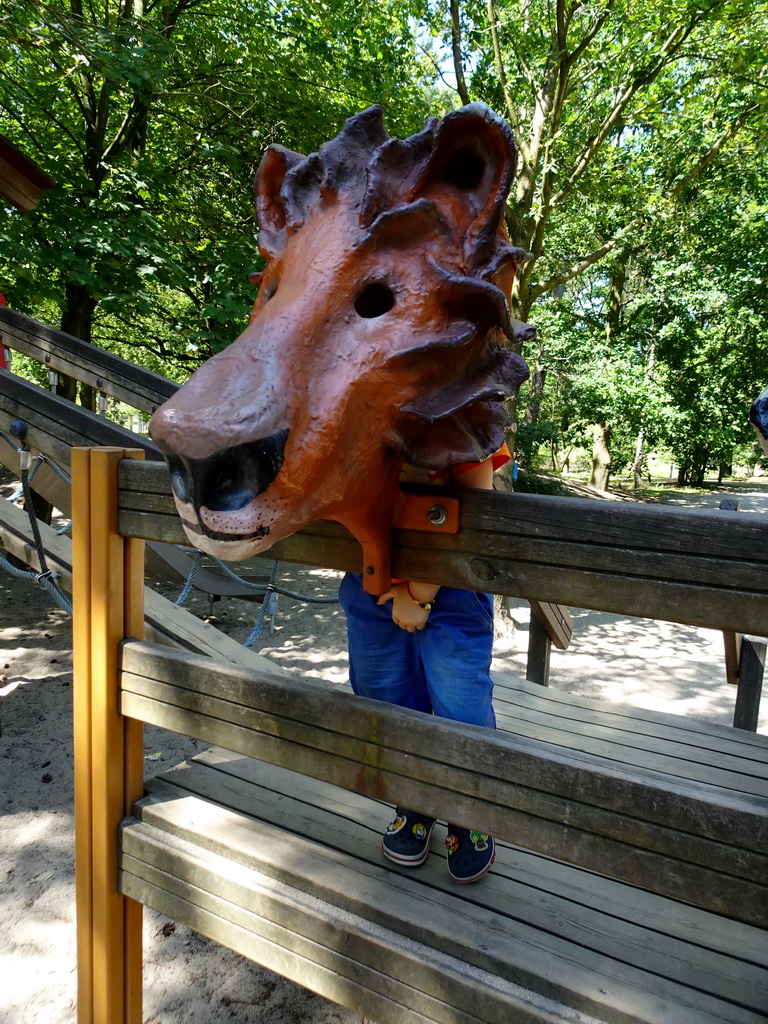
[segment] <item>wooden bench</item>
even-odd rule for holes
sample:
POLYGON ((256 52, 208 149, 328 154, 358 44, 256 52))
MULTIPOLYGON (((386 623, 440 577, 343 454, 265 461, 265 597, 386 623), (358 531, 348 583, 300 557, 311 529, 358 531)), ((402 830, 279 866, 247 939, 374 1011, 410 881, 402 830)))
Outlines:
MULTIPOLYGON (((499 731, 482 730, 355 697, 343 687, 240 668, 137 640, 144 615, 133 566, 140 564, 141 536, 172 541, 179 531, 167 505, 167 476, 111 451, 76 452, 75 522, 76 792, 81 1021, 138 1023, 141 1019, 141 903, 145 903, 379 1022, 622 1024, 758 1024, 768 1007, 768 742, 765 737, 650 712, 602 705, 519 681, 498 687, 499 731), (499 865, 474 887, 451 884, 437 840, 428 865, 410 874, 383 860, 377 846, 391 804, 400 800, 500 837, 499 865), (143 786, 141 721, 191 735, 217 748, 143 786)), ((649 564, 656 510, 610 511, 595 509, 589 528, 614 543, 636 578, 613 583, 617 555, 595 550, 591 570, 557 570, 577 559, 573 527, 557 541, 559 506, 535 501, 518 510, 518 496, 474 494, 463 502, 461 531, 454 539, 407 530, 395 536, 395 571, 454 583, 472 573, 498 592, 561 603, 578 594, 584 572, 594 601, 615 610, 656 608, 661 590, 678 596, 670 612, 720 628, 751 629, 768 609, 765 525, 748 516, 728 527, 730 544, 745 530, 758 557, 747 565, 732 555, 707 513, 675 513, 655 543, 678 548, 654 563, 666 566, 666 580, 636 572, 649 564), (518 516, 532 534, 548 534, 548 564, 525 563, 526 537, 508 544, 506 529, 518 516), (720 588, 723 601, 696 602, 685 595, 720 588), (615 565, 596 590, 600 565, 615 565)), ((320 525, 281 544, 283 556, 336 568, 355 567, 360 552, 344 530, 320 525)))
POLYGON ((122 892, 295 980, 382 1023, 409 1020, 469 1021, 600 1020, 685 1024, 761 1020, 768 1002, 768 954, 765 932, 502 842, 493 871, 480 885, 459 888, 448 880, 440 828, 426 866, 413 873, 385 863, 379 851, 382 826, 391 811, 377 801, 225 751, 212 749, 153 781, 121 835, 122 892))
POLYGON ((500 731, 496 735, 373 704, 332 685, 277 682, 225 668, 211 673, 210 662, 130 641, 123 650, 123 711, 132 717, 238 747, 240 754, 214 748, 154 780, 121 829, 121 890, 127 895, 378 1021, 429 1020, 454 1022, 568 1019, 563 1007, 600 1021, 756 1022, 768 1006, 768 833, 768 738, 740 736, 729 729, 619 706, 603 711, 596 701, 543 691, 524 681, 498 687, 500 731), (375 765, 384 800, 432 779, 444 817, 460 808, 520 847, 502 842, 494 871, 477 886, 459 887, 449 881, 438 837, 426 867, 411 873, 383 861, 378 844, 391 809, 326 781, 369 789, 362 776, 375 765), (570 855, 602 875, 524 849, 523 844, 563 855, 563 841, 582 845, 570 855), (754 922, 748 925, 700 908, 703 904, 754 922), (453 751, 449 768, 434 751, 453 751), (623 874, 645 885, 617 882, 623 874))

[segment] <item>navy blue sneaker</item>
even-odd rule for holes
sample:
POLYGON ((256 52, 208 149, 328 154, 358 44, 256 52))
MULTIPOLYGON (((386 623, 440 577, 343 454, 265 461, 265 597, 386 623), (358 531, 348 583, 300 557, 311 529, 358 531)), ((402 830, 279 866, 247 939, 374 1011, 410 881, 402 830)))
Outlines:
POLYGON ((495 859, 495 843, 492 837, 474 830, 470 830, 449 824, 446 845, 448 856, 448 867, 451 877, 456 881, 462 883, 474 882, 487 873, 495 859))
POLYGON ((429 852, 429 843, 435 819, 418 812, 397 807, 395 818, 388 827, 382 839, 382 851, 387 858, 404 866, 415 867, 425 862, 429 852))

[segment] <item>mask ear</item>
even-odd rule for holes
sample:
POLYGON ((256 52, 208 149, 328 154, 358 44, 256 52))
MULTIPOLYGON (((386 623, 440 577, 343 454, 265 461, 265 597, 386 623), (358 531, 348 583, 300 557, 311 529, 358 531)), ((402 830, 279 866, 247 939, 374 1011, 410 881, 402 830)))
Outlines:
POLYGON ((502 221, 505 202, 516 170, 517 152, 511 131, 505 121, 484 104, 475 103, 447 115, 437 128, 431 154, 412 190, 410 200, 422 198, 432 201, 463 242, 468 267, 482 267, 493 253, 502 221))
POLYGON ((263 256, 268 259, 282 255, 286 242, 286 213, 281 191, 286 174, 295 166, 303 160, 303 156, 278 145, 273 145, 266 150, 257 172, 255 186, 255 209, 257 221, 259 225, 259 248, 263 256))

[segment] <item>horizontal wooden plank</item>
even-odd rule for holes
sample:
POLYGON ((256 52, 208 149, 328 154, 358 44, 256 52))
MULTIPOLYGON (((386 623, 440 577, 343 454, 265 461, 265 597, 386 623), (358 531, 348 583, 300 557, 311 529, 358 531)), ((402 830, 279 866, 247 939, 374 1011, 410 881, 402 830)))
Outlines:
MULTIPOLYGON (((764 969, 634 926, 559 899, 553 883, 537 892, 530 890, 521 907, 513 900, 525 887, 508 881, 507 850, 499 849, 498 865, 481 885, 458 891, 446 882, 445 856, 434 852, 416 877, 381 864, 376 832, 321 813, 326 841, 311 834, 315 827, 306 819, 315 812, 305 803, 291 822, 293 808, 279 810, 281 825, 273 825, 272 812, 279 804, 258 804, 254 819, 236 810, 191 798, 190 791, 160 782, 155 792, 140 805, 140 813, 148 826, 167 831, 197 846, 199 836, 204 857, 214 852, 306 891, 344 911, 367 916, 375 927, 401 928, 404 934, 449 956, 605 1020, 698 1020, 724 1011, 720 999, 741 1000, 748 979, 756 988, 745 1004, 758 1006, 765 984, 764 969), (345 847, 356 836, 357 850, 351 854, 345 847), (584 931, 590 924, 600 935, 584 931), (635 953, 644 965, 631 962, 635 953), (349 825, 350 835, 338 836, 349 825), (646 949, 657 942, 661 949, 646 949)), ((722 1019, 753 1019, 754 1010, 735 1008, 732 1017, 724 1013, 722 1019)), ((227 791, 224 800, 238 800, 237 794, 227 791)))
POLYGON ((148 460, 162 458, 157 448, 148 439, 141 437, 82 407, 40 388, 5 370, 0 370, 0 428, 7 433, 11 420, 22 419, 28 426, 26 441, 32 448, 49 456, 65 467, 70 465, 71 447, 108 446, 143 449, 148 460))
POLYGON ((761 734, 747 734, 742 731, 735 732, 731 727, 694 717, 675 715, 665 712, 592 698, 555 688, 543 688, 506 672, 494 673, 497 688, 505 700, 515 691, 521 691, 527 704, 544 708, 557 704, 555 713, 580 718, 585 721, 615 722, 618 729, 635 730, 647 734, 729 753, 740 758, 754 758, 760 765, 765 764, 768 736, 761 734))
MULTIPOLYGON (((536 929, 534 945, 542 946, 548 935, 557 937, 547 955, 563 954, 562 941, 573 942, 590 953, 737 1002, 742 1001, 745 982, 752 988, 745 1004, 758 1009, 768 1004, 768 938, 764 932, 646 893, 611 879, 598 878, 571 866, 501 844, 493 870, 483 884, 460 892, 465 904, 463 915, 479 921, 492 916, 496 929, 521 937, 519 927, 536 929)), ((386 876, 389 887, 397 887, 400 876, 409 899, 411 871, 383 870, 379 838, 392 809, 354 794, 343 794, 321 782, 219 751, 209 751, 164 774, 151 794, 161 807, 170 796, 165 784, 213 802, 256 821, 255 830, 267 827, 265 836, 253 842, 269 858, 270 872, 329 898, 314 873, 309 880, 297 877, 298 865, 282 867, 280 859, 269 853, 271 832, 277 828, 354 858, 360 871, 386 876)), ((457 891, 447 874, 441 840, 444 830, 439 827, 425 870, 418 873, 418 884, 427 887, 429 904, 439 914, 456 904, 457 891)), ((441 934, 427 914, 422 927, 431 929, 433 944, 450 950, 456 931, 449 925, 441 934)), ((341 885, 330 898, 336 902, 352 899, 341 885)), ((154 801, 147 814, 159 824, 160 812, 154 801)), ((377 922, 382 912, 377 899, 369 912, 377 922)), ((500 965, 470 958, 471 962, 498 970, 500 965)), ((250 844, 242 844, 246 858, 256 855, 250 844)), ((591 958, 588 969, 602 973, 591 958)))
MULTIPOLYGON (((729 815, 729 841, 746 849, 768 852, 768 800, 757 793, 746 794, 688 781, 667 773, 611 762, 609 767, 587 754, 536 741, 527 741, 512 734, 458 723, 352 695, 346 688, 312 680, 286 679, 268 671, 253 674, 139 641, 124 642, 121 655, 122 687, 136 693, 164 692, 192 707, 195 699, 233 705, 220 708, 222 714, 237 716, 256 712, 338 735, 339 741, 355 739, 390 752, 399 752, 443 766, 446 750, 457 744, 453 765, 464 764, 468 772, 554 795, 621 811, 625 795, 636 816, 719 840, 718 825, 713 823, 708 830, 699 817, 699 811, 720 809, 729 815), (483 744, 485 760, 477 766, 471 754, 472 743, 483 744), (678 806, 680 796, 702 803, 697 811, 678 806), (662 790, 649 802, 646 790, 662 790), (171 691, 187 690, 189 698, 171 691)), ((261 727, 274 730, 273 720, 267 716, 261 727)))
POLYGON ((216 699, 206 699, 203 710, 190 708, 166 689, 168 703, 131 692, 123 693, 122 708, 127 716, 212 743, 222 744, 250 756, 322 778, 334 784, 410 806, 429 806, 431 812, 469 823, 505 838, 522 836, 529 847, 636 883, 751 922, 765 918, 751 903, 765 901, 766 864, 763 856, 656 825, 590 805, 564 801, 537 791, 467 774, 462 768, 415 760, 391 751, 379 755, 374 769, 359 741, 343 741, 316 730, 278 721, 280 738, 207 712, 224 710, 216 699))
MULTIPOLYGON (((120 884, 123 894, 192 929, 325 997, 358 1012, 373 1013, 382 1024, 399 1024, 405 1011, 418 1024, 440 1021, 440 1017, 423 1015, 400 1001, 394 1002, 376 991, 376 986, 386 988, 387 977, 378 971, 366 970, 360 961, 339 954, 307 941, 294 931, 278 927, 270 920, 243 906, 220 900, 203 890, 177 880, 173 870, 180 874, 185 870, 179 859, 162 863, 169 870, 161 871, 127 855, 123 859, 120 884), (308 946, 312 956, 305 955, 308 946)), ((297 896, 291 908, 296 928, 303 923, 302 913, 317 915, 318 906, 309 907, 297 896)), ((455 1020, 457 1024, 482 1024, 477 1017, 452 1012, 448 1020, 455 1020)), ((264 901, 264 892, 253 885, 247 891, 253 906, 264 901)), ((417 991, 400 986, 401 999, 407 999, 408 994, 418 995, 417 991)), ((245 888, 240 878, 240 892, 245 888)))
POLYGON ((165 378, 120 357, 6 307, 0 307, 0 343, 27 356, 52 369, 81 381, 98 390, 132 407, 151 414, 177 390, 178 386, 165 378))
MULTIPOLYGON (((493 870, 482 885, 459 891, 475 905, 527 921, 552 934, 570 934, 582 944, 645 970, 660 971, 668 957, 693 969, 699 962, 698 953, 705 949, 768 969, 768 934, 719 916, 716 920, 707 912, 522 849, 502 844, 493 870), (680 952, 680 941, 695 948, 680 952), (543 902, 540 893, 545 891, 551 898, 543 902)), ((392 810, 379 802, 319 781, 218 748, 208 748, 157 778, 256 818, 377 865, 382 864, 378 840, 392 810)), ((438 834, 428 858, 429 886, 453 898, 457 892, 444 869, 445 857, 438 834)), ((705 974, 713 965, 706 958, 700 962, 705 974)), ((709 992, 705 976, 696 986, 709 992)), ((403 877, 413 877, 406 868, 403 877)))
MULTIPOLYGON (((303 967, 334 969, 343 980, 366 985, 372 997, 358 1007, 367 1014, 374 1013, 381 996, 392 1001, 401 1014, 408 1009, 416 1014, 416 1019, 505 1024, 522 1012, 521 1020, 551 1020, 547 1000, 522 991, 517 985, 422 943, 416 935, 403 942, 403 934, 374 922, 369 915, 361 916, 259 871, 254 864, 233 863, 210 851, 201 851, 183 838, 171 839, 156 827, 143 824, 125 826, 122 837, 124 869, 218 916, 232 924, 300 956, 303 967)), ((290 838, 281 844, 286 855, 298 852, 290 838)), ((218 824, 225 829, 231 818, 221 817, 218 824)), ((330 997, 349 1005, 338 991, 330 997)), ((224 934, 225 944, 232 946, 231 935, 224 934)))
MULTIPOLYGON (((425 535, 421 547, 416 547, 412 539, 395 536, 393 566, 394 574, 418 580, 433 580, 443 584, 577 607, 712 628, 735 628, 747 632, 764 633, 768 606, 767 594, 762 591, 735 590, 730 586, 678 582, 632 575, 631 566, 635 555, 630 548, 625 549, 623 559, 627 573, 594 571, 554 564, 558 545, 552 544, 547 564, 503 558, 492 550, 493 537, 476 533, 471 536, 458 534, 456 540, 468 549, 458 553, 437 542, 439 538, 425 535)), ((563 544, 567 558, 568 541, 563 544)))
POLYGON ((569 538, 573 541, 597 547, 622 548, 735 559, 764 563, 768 557, 754 548, 764 546, 768 530, 768 517, 755 513, 742 513, 736 517, 716 510, 678 508, 662 504, 609 502, 590 499, 523 494, 515 494, 513 503, 505 492, 472 492, 462 509, 462 527, 540 540, 569 538))
POLYGON ((292 684, 212 669, 209 663, 195 667, 187 656, 153 654, 147 646, 130 643, 124 648, 124 713, 357 791, 413 806, 427 805, 438 814, 451 815, 508 839, 523 835, 530 848, 612 874, 749 921, 768 919, 755 903, 765 902, 768 862, 763 852, 768 846, 767 800, 679 779, 520 737, 452 723, 357 698, 320 684, 292 684), (444 750, 451 749, 451 764, 445 764, 444 750))
POLYGON ((730 772, 745 775, 758 786, 768 778, 768 736, 758 734, 754 745, 743 743, 740 733, 729 727, 700 729, 698 720, 668 714, 646 717, 641 709, 585 698, 578 698, 564 691, 555 690, 536 693, 527 681, 502 673, 494 675, 494 703, 497 713, 505 717, 510 731, 516 731, 517 715, 552 724, 553 728, 572 732, 577 737, 602 735, 628 747, 650 754, 663 753, 680 761, 675 774, 695 778, 696 774, 686 775, 686 763, 717 769, 716 784, 729 788, 730 772))
MULTIPOLYGON (((394 572, 405 577, 479 589, 533 600, 760 634, 768 621, 767 521, 756 516, 659 509, 654 505, 606 510, 607 503, 587 502, 589 515, 576 505, 581 499, 555 499, 487 492, 465 494, 462 499, 462 528, 456 537, 396 530, 394 541, 394 572), (749 559, 740 556, 747 549, 752 552, 749 559), (602 533, 604 544, 593 539, 602 533), (497 532, 506 527, 510 536, 497 532)), ((28 443, 67 467, 71 445, 105 444, 142 447, 151 461, 161 459, 154 445, 109 422, 6 373, 0 393, 0 429, 17 417, 29 423, 28 443)), ((124 509, 118 516, 123 534, 170 542, 186 541, 171 499, 166 466, 127 460, 120 468, 124 509)), ((273 553, 282 560, 342 569, 361 569, 360 547, 336 524, 313 525, 274 546, 273 553)))
POLYGON ((545 739, 552 743, 591 753, 620 762, 650 768, 680 777, 746 793, 758 794, 768 800, 768 762, 745 761, 714 752, 702 755, 697 747, 685 744, 682 737, 680 743, 646 737, 636 732, 625 732, 596 719, 588 723, 556 718, 550 713, 531 708, 527 701, 507 702, 499 694, 494 702, 500 727, 533 739, 545 739))
MULTIPOLYGON (((395 530, 393 537, 393 570, 397 576, 492 592, 536 601, 760 634, 768 622, 768 517, 669 509, 648 505, 608 507, 611 503, 487 492, 467 492, 461 496, 461 530, 454 536, 395 530)), ((170 493, 169 483, 162 484, 163 467, 120 466, 121 504, 118 523, 123 534, 179 543, 183 534, 172 507, 161 499, 170 493)), ((313 524, 269 549, 281 560, 356 571, 361 569, 360 548, 338 524, 313 524)))

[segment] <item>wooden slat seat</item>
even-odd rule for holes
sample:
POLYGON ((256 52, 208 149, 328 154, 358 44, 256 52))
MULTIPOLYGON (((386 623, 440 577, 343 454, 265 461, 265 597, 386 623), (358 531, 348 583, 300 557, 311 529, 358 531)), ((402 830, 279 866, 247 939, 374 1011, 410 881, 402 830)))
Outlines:
POLYGON ((492 873, 475 886, 458 886, 449 879, 438 825, 427 864, 413 872, 388 864, 379 851, 380 835, 391 811, 378 802, 306 777, 214 748, 155 779, 122 832, 122 892, 378 1021, 498 1022, 535 1021, 696 1024, 758 1024, 768 1003, 768 947, 766 932, 503 843, 492 873))
POLYGON ((555 744, 590 753, 623 764, 665 772, 682 779, 714 785, 721 789, 768 798, 768 736, 746 733, 704 721, 576 696, 563 691, 546 689, 512 676, 495 676, 494 700, 499 727, 531 739, 543 739, 555 744))
POLYGON ((416 807, 427 798, 438 817, 454 813, 456 819, 532 849, 763 928, 768 927, 768 796, 764 768, 768 760, 768 739, 750 735, 741 746, 734 731, 720 730, 724 744, 730 743, 727 767, 709 754, 710 742, 699 756, 682 719, 668 715, 669 736, 649 739, 598 721, 571 724, 554 714, 546 726, 534 692, 525 709, 510 716, 500 699, 499 708, 513 731, 490 731, 359 698, 329 683, 272 678, 269 672, 246 673, 184 653, 130 640, 122 647, 122 714, 370 795, 416 807))

